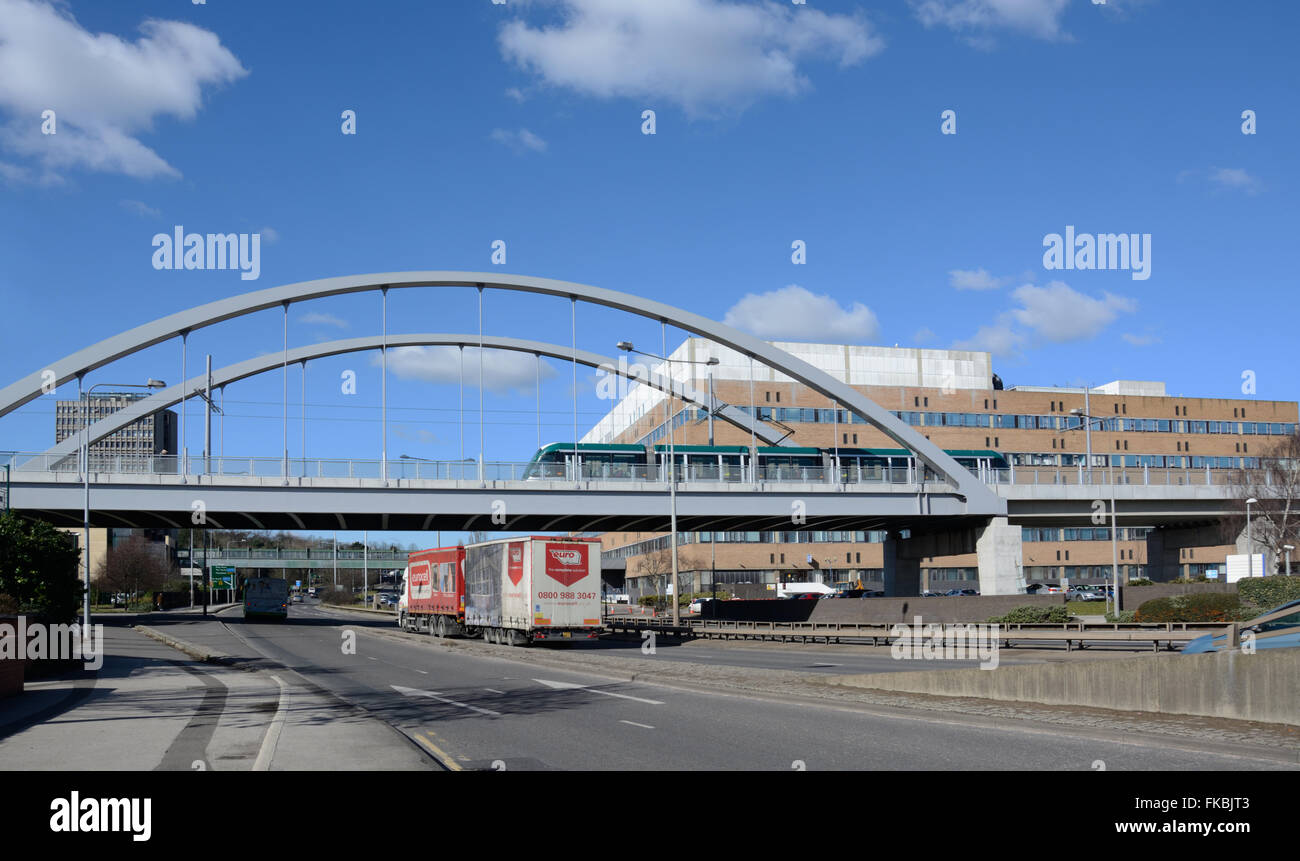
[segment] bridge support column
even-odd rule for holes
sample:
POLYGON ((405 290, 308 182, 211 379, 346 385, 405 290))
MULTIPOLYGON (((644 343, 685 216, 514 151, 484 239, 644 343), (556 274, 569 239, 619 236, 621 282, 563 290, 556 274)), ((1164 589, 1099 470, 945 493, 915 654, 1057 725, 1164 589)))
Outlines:
POLYGON ((914 597, 920 595, 920 557, 909 554, 909 542, 899 538, 895 533, 891 532, 883 544, 883 590, 887 597, 914 597))
POLYGON ((989 524, 977 530, 976 547, 980 595, 998 595, 1017 594, 1023 592, 1025 584, 1023 580, 1022 527, 1009 525, 1007 517, 994 517, 989 524))

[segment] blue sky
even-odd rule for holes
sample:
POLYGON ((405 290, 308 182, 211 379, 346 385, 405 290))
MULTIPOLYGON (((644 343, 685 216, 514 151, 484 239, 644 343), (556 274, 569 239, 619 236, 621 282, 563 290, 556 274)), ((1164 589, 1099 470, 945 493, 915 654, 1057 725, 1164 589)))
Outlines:
MULTIPOLYGON (((5 384, 97 340, 171 312, 239 293, 318 277, 411 269, 497 270, 587 283, 656 298, 775 339, 989 349, 1006 384, 1066 385, 1123 378, 1166 380, 1173 395, 1240 397, 1243 371, 1254 371, 1257 398, 1295 400, 1293 231, 1296 223, 1294 6, 1270 2, 1027 0, 766 3, 711 0, 460 0, 440 3, 64 2, 0 0, 0 279, 7 325, 0 349, 5 384), (190 232, 261 233, 260 278, 248 282, 233 271, 154 270, 152 236, 178 225, 190 232), (1042 238, 1070 226, 1080 233, 1151 234, 1151 277, 1135 281, 1128 271, 1045 271, 1042 238), (491 265, 493 240, 507 241, 507 265, 491 265), (791 264, 793 240, 807 242, 807 265, 791 264), (356 111, 356 135, 341 134, 342 111, 356 111), (643 110, 656 111, 656 135, 641 134, 643 110), (943 111, 956 111, 956 135, 941 134, 943 111), (1242 134, 1242 111, 1255 111, 1257 134, 1242 134), (45 109, 55 110, 56 134, 40 134, 45 109)), ((307 456, 379 456, 379 372, 368 357, 352 356, 309 365, 307 456), (357 371, 358 394, 341 394, 340 373, 357 371)), ((390 382, 390 454, 458 458, 457 391, 428 356, 412 358, 390 382)), ((536 445, 531 363, 493 365, 486 458, 525 460, 536 445)), ((226 453, 277 456, 282 382, 276 374, 227 389, 226 453)), ((378 296, 319 301, 290 311, 291 345, 379 332, 378 296)), ((475 331, 472 290, 392 293, 389 331, 475 331)), ((269 312, 195 333, 190 340, 191 374, 209 351, 218 367, 280 348, 280 316, 269 312)), ((488 293, 489 333, 568 342, 568 303, 488 293)), ((579 307, 578 346, 609 354, 621 338, 658 347, 656 324, 579 307)), ((53 443, 53 395, 0 419, 0 449, 35 450, 53 443)), ((180 346, 173 341, 95 372, 90 383, 180 379, 180 346)), ((571 372, 555 363, 543 385, 545 441, 571 437, 571 372)), ((579 432, 604 413, 588 372, 579 372, 579 432)), ((290 455, 301 454, 298 373, 289 375, 290 455)), ((202 446, 198 411, 191 406, 189 449, 202 446)), ((477 426, 466 424, 468 454, 477 454, 477 426)))

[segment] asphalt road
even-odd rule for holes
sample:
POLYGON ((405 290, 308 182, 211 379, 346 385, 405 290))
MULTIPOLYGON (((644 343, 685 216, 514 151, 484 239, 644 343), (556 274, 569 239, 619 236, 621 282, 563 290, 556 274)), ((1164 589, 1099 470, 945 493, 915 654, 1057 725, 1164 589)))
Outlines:
MULTIPOLYGON (((524 660, 508 647, 477 643, 452 650, 432 638, 410 635, 391 638, 370 633, 367 628, 396 629, 391 619, 324 609, 314 605, 293 605, 288 623, 248 623, 234 610, 215 620, 188 621, 168 627, 170 634, 289 668, 310 686, 357 706, 411 738, 450 769, 922 769, 1093 770, 1101 760, 1107 769, 1249 769, 1294 767, 1277 757, 1206 747, 1194 741, 1083 727, 1071 732, 1034 722, 848 704, 827 704, 618 681, 588 672, 573 672, 524 660)), ((759 648, 721 654, 722 659, 755 661, 757 666, 782 661, 833 663, 784 652, 778 655, 759 648)), ((335 752, 328 742, 321 742, 314 765, 327 769, 335 752)), ((848 671, 859 672, 874 659, 860 657, 848 671)), ((551 657, 585 649, 577 643, 551 657)), ((603 644, 587 654, 612 651, 603 644)))

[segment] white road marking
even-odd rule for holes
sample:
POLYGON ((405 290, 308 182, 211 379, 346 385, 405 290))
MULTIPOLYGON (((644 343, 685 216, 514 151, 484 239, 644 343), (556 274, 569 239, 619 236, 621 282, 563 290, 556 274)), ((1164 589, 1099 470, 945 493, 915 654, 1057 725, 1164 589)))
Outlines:
POLYGON ((557 690, 574 690, 579 689, 608 696, 626 699, 653 705, 663 705, 662 701, 642 698, 598 689, 578 684, 540 679, 534 679, 534 681, 557 690))
POLYGON ((418 669, 414 670, 418 673, 425 674, 429 674, 428 671, 418 669))
POLYGON ((648 725, 631 721, 625 720, 620 720, 621 723, 623 723, 651 730, 655 729, 655 727, 648 725))
POLYGON ((496 689, 488 688, 483 689, 485 690, 493 693, 500 694, 504 694, 504 691, 501 691, 496 689))
POLYGON ((273 674, 269 676, 280 686, 280 694, 277 708, 260 748, 259 753, 253 766, 253 771, 268 771, 276 749, 285 718, 288 700, 289 688, 278 676, 273 674))
POLYGON ((445 698, 435 692, 394 685, 390 686, 405 696, 421 696, 437 700, 441 702, 470 710, 482 714, 490 716, 500 716, 499 712, 481 708, 445 698))

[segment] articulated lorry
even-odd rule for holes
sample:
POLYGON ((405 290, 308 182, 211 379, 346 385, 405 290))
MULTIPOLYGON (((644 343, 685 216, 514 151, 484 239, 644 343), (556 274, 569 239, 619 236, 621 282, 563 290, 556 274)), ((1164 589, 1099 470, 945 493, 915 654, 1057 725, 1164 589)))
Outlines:
POLYGON ((599 539, 534 536, 496 540, 460 547, 425 550, 410 554, 398 607, 398 624, 402 629, 442 636, 480 637, 489 642, 511 645, 549 641, 569 642, 597 638, 602 631, 599 539))

